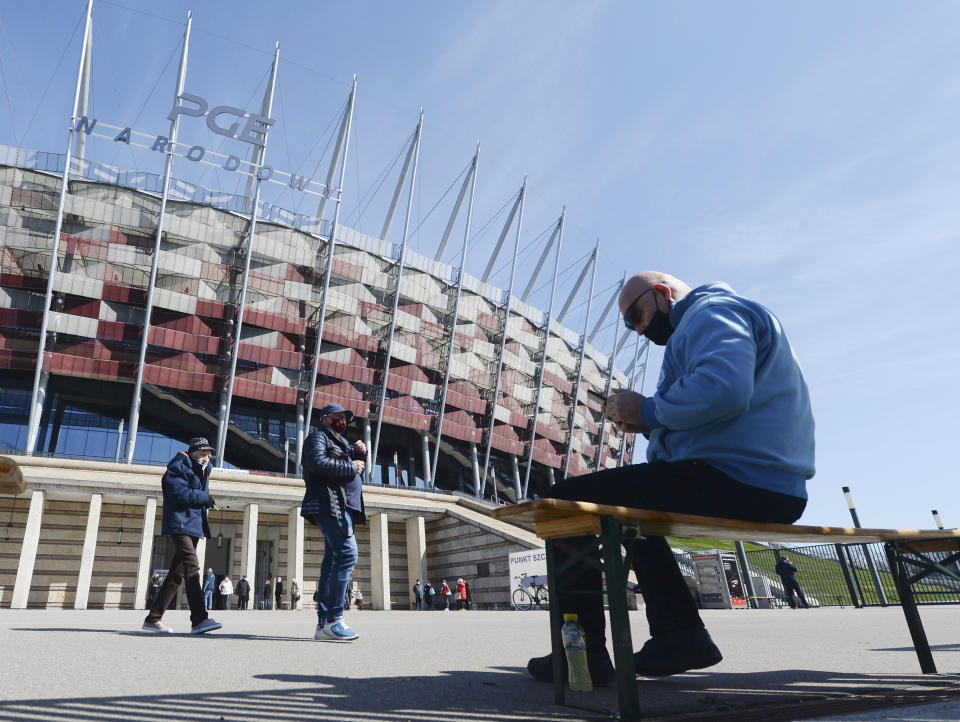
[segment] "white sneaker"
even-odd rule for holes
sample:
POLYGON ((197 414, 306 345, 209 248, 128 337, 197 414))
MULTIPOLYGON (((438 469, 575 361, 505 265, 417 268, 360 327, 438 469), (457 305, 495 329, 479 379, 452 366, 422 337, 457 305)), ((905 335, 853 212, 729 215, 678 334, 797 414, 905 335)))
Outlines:
POLYGON ((197 635, 216 630, 222 628, 222 625, 211 618, 208 618, 199 624, 191 628, 191 634, 197 635))
POLYGON ((346 642, 356 640, 359 635, 347 625, 343 619, 339 619, 327 625, 322 630, 323 639, 327 641, 346 642))
POLYGON ((152 622, 145 620, 141 628, 143 631, 159 633, 166 633, 168 634, 173 632, 172 628, 160 621, 152 622))
POLYGON ((323 632, 324 627, 322 625, 318 624, 315 631, 314 638, 315 641, 323 641, 325 638, 323 632))

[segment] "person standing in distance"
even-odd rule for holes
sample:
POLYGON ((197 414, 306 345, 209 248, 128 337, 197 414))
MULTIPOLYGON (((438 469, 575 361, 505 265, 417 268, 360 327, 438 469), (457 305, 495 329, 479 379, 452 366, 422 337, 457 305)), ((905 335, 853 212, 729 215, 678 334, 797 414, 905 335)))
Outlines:
POLYGON ((246 610, 248 605, 250 590, 250 586, 246 576, 244 574, 236 586, 236 590, 238 597, 238 609, 246 610))
POLYGON ((230 610, 231 598, 234 592, 234 586, 228 574, 226 574, 220 584, 219 589, 223 606, 222 609, 230 610))
POLYGON ((188 450, 179 452, 169 463, 162 479, 163 505, 161 534, 167 536, 175 551, 168 573, 142 625, 144 632, 172 633, 172 629, 160 620, 182 584, 185 583, 191 618, 191 634, 200 634, 219 629, 223 626, 208 616, 200 581, 200 568, 196 550, 199 537, 211 537, 207 516, 207 508, 216 508, 216 502, 209 492, 210 461, 213 448, 205 438, 197 437, 190 440, 188 450))
POLYGON ((329 403, 320 410, 320 426, 307 437, 303 449, 303 473, 306 489, 301 508, 301 515, 320 529, 324 537, 324 553, 316 598, 318 618, 314 639, 326 641, 352 641, 360 636, 345 623, 343 616, 346 591, 351 579, 352 570, 358 559, 358 549, 354 531, 355 524, 366 522, 362 492, 362 478, 366 448, 361 440, 351 444, 342 436, 353 414, 337 403, 329 403))
POLYGON ((204 581, 203 589, 205 609, 210 610, 213 608, 213 595, 216 582, 212 568, 208 568, 204 581))
MULTIPOLYGON (((628 390, 613 391, 605 401, 604 416, 625 431, 648 437, 647 462, 570 478, 556 484, 543 496, 655 510, 763 522, 794 523, 802 514, 807 502, 806 480, 814 476, 814 422, 808 390, 797 358, 778 318, 761 304, 740 295, 725 283, 709 283, 693 288, 671 275, 647 270, 629 279, 618 296, 625 327, 665 348, 657 390, 650 397, 628 390)), ((651 637, 633 657, 638 676, 665 676, 716 665, 723 658, 706 629, 665 538, 645 535, 634 543, 633 565, 644 601, 651 637)), ((594 684, 611 684, 616 677, 606 647, 602 595, 570 594, 565 590, 601 590, 601 569, 576 562, 557 581, 557 601, 561 613, 577 613, 586 635, 588 665, 594 684)), ((569 538, 555 558, 561 569, 579 549, 588 557, 599 558, 594 537, 569 538)), ((527 670, 539 681, 553 682, 552 657, 531 658, 527 670)))
POLYGON ((781 579, 784 594, 791 609, 797 609, 797 603, 793 596, 795 592, 803 609, 808 609, 809 605, 805 596, 796 578, 797 570, 796 566, 792 563, 787 555, 784 553, 775 566, 775 571, 781 579))

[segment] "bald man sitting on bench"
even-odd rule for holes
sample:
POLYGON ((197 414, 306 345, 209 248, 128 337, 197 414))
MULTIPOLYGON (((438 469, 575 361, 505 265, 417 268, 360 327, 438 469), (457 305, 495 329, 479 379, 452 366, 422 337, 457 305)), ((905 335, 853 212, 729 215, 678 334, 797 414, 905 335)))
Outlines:
MULTIPOLYGON (((661 375, 655 394, 649 397, 627 390, 612 392, 604 407, 604 416, 625 431, 648 437, 647 462, 567 479, 553 486, 546 497, 752 521, 792 523, 800 517, 806 505, 806 480, 814 475, 814 422, 807 388, 798 362, 780 322, 766 307, 741 296, 724 283, 710 283, 694 288, 666 273, 647 271, 630 278, 620 294, 619 305, 626 327, 665 347, 661 375)), ((723 657, 707 632, 666 540, 662 537, 642 537, 634 543, 633 565, 645 604, 651 637, 634 657, 638 676, 665 676, 716 665, 723 657)), ((600 567, 582 562, 564 574, 565 588, 597 590, 597 594, 560 594, 560 612, 577 613, 587 636, 588 665, 595 685, 611 684, 616 678, 606 646, 600 567)), ((594 536, 567 539, 557 545, 556 564, 561 569, 573 552, 586 550, 599 559, 594 536)), ((553 682, 551 655, 529 660, 528 672, 539 681, 553 682)))

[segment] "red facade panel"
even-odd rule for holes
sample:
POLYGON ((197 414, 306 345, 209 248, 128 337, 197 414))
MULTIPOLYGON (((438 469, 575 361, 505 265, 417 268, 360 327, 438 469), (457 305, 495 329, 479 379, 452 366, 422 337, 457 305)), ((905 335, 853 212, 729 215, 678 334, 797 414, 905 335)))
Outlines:
POLYGON ((159 367, 152 364, 147 364, 144 369, 144 381, 159 386, 199 392, 212 392, 219 388, 216 375, 211 373, 195 373, 173 369, 159 367))
POLYGON ((104 281, 103 288, 102 300, 107 301, 131 304, 137 306, 145 306, 147 294, 145 290, 133 288, 116 283, 104 281))
POLYGON ((16 262, 9 266, 5 257, 3 263, 4 272, 0 272, 0 286, 10 288, 19 288, 37 291, 44 291, 46 286, 46 278, 34 275, 26 275, 20 272, 16 262), (14 268, 18 270, 7 270, 14 268))
POLYGON ((449 422, 445 417, 442 432, 444 438, 451 438, 476 443, 480 443, 482 436, 481 430, 473 426, 468 426, 451 422, 449 422))
POLYGON ((487 402, 479 398, 470 397, 452 390, 448 388, 446 399, 447 406, 461 409, 478 414, 485 414, 487 407, 487 402))
POLYGON ((42 321, 42 312, 26 311, 17 309, 3 308, 0 311, 0 327, 27 329, 35 329, 39 331, 42 321))
POLYGON ((217 319, 226 319, 232 316, 227 310, 227 306, 224 302, 198 299, 196 305, 196 315, 217 319))
POLYGON ((522 442, 506 438, 503 436, 495 433, 492 438, 491 446, 495 449, 502 452, 512 454, 518 456, 523 456, 525 446, 522 442))
POLYGON ((302 361, 302 354, 291 351, 274 349, 247 343, 240 343, 237 357, 272 367, 291 369, 300 369, 302 361))
POLYGON ((376 371, 373 369, 349 365, 324 359, 320 359, 318 366, 318 373, 327 376, 339 379, 349 380, 369 385, 373 383, 376 371))
POLYGON ((572 383, 544 369, 544 382, 561 392, 569 394, 572 393, 572 383))
POLYGON ((335 256, 332 265, 332 274, 337 277, 347 279, 357 282, 362 282, 362 268, 354 264, 339 258, 335 256))

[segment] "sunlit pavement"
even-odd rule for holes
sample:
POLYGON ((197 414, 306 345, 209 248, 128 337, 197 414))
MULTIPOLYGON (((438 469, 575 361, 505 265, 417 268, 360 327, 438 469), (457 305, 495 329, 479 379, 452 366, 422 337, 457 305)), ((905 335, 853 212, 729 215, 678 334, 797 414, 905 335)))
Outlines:
MULTIPOLYGON (((551 686, 533 682, 525 673, 526 659, 548 651, 548 621, 546 612, 356 612, 347 618, 361 638, 351 643, 313 642, 315 615, 308 611, 213 612, 224 629, 201 636, 190 636, 187 611, 169 611, 164 620, 176 630, 172 636, 139 632, 144 612, 112 611, 1 610, 0 621, 0 720, 46 719, 317 720, 555 720, 599 718, 604 715, 553 705, 551 686)), ((702 615, 726 658, 712 669, 666 678, 637 680, 642 713, 648 718, 751 719, 958 719, 960 692, 960 608, 945 605, 920 610, 941 675, 921 675, 900 608, 706 611, 702 615), (917 703, 926 703, 911 717, 895 717, 917 703)), ((569 695, 572 702, 601 709, 617 707, 614 689, 605 688, 588 695, 569 695)), ((646 639, 646 624, 642 613, 631 613, 636 649, 646 639)))

